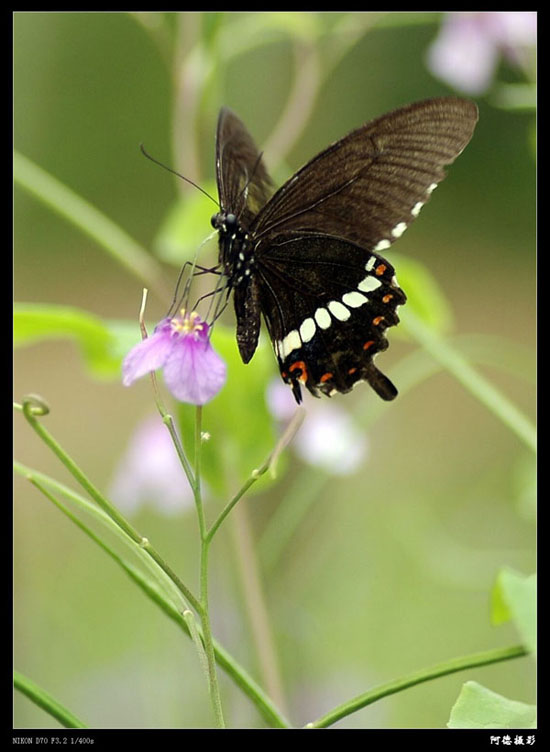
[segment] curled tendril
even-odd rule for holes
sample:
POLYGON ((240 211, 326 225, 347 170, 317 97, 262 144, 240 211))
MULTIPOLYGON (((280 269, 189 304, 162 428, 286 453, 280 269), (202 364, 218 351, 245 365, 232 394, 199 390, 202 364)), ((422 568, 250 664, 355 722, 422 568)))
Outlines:
POLYGON ((47 415, 50 411, 49 405, 47 403, 41 396, 34 394, 29 394, 24 397, 22 402, 23 412, 27 418, 41 417, 47 415))

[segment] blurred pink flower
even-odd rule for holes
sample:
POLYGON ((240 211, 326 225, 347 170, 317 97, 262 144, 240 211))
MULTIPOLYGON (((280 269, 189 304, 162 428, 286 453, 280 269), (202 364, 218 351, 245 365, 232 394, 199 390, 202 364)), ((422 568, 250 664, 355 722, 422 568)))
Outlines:
POLYGON ((172 515, 192 506, 193 496, 166 426, 157 415, 148 418, 138 426, 129 443, 127 448, 116 469, 110 487, 110 496, 123 512, 133 513, 144 504, 150 504, 165 514, 172 515))
MULTIPOLYGON (((335 403, 315 399, 307 394, 304 403, 307 413, 304 423, 293 440, 291 445, 299 456, 309 464, 321 467, 332 474, 351 474, 367 459, 368 445, 366 434, 356 427, 351 417, 345 410, 335 403)), ((267 392, 267 403, 273 415, 282 422, 288 421, 296 409, 296 404, 291 392, 284 384, 278 380, 269 385, 267 392)))
POLYGON ((500 56, 506 57, 513 65, 522 66, 525 62, 525 52, 536 44, 537 28, 537 12, 515 12, 453 12, 446 15, 438 36, 429 49, 427 59, 428 66, 434 75, 444 80, 460 91, 474 95, 484 92, 491 84, 500 56))

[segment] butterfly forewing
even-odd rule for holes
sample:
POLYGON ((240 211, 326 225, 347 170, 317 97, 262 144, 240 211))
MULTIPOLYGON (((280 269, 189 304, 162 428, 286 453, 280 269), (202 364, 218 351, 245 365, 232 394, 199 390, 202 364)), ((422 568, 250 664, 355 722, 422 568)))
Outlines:
POLYGON ((255 219, 252 227, 257 237, 267 237, 296 230, 322 232, 348 239, 369 250, 386 248, 403 233, 415 218, 435 187, 445 176, 443 168, 457 157, 470 140, 477 120, 477 107, 470 102, 455 97, 417 103, 385 115, 352 132, 322 152, 302 168, 280 188, 255 219))
POLYGON ((271 182, 259 153, 244 125, 230 110, 222 109, 218 123, 217 174, 221 211, 212 221, 220 234, 220 259, 234 295, 239 350, 244 361, 250 360, 257 345, 261 312, 265 318, 284 381, 290 384, 297 401, 301 402, 301 383, 314 395, 347 392, 360 380, 366 380, 383 399, 394 399, 398 390, 373 364, 374 355, 387 348, 386 329, 398 323, 397 309, 407 298, 396 282, 393 267, 379 254, 405 232, 444 175, 444 168, 457 157, 470 140, 478 117, 475 104, 452 97, 420 102, 395 111, 362 126, 326 149, 302 168, 273 195, 271 182))
POLYGON ((247 130, 239 118, 229 108, 222 108, 219 114, 216 147, 216 166, 219 196, 222 210, 235 214, 244 227, 249 227, 259 211, 273 193, 273 185, 262 160, 261 155, 247 130))

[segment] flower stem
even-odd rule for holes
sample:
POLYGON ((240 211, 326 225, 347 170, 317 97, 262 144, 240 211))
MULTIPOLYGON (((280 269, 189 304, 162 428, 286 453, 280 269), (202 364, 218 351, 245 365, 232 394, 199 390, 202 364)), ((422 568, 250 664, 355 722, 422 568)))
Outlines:
POLYGON ((219 728, 225 728, 225 724, 223 714, 216 669, 216 660, 210 622, 208 591, 208 566, 210 539, 208 537, 201 492, 201 477, 200 472, 201 450, 202 420, 202 407, 197 405, 196 412, 195 429, 194 478, 193 489, 198 518, 201 544, 200 567, 200 600, 201 606, 200 615, 203 634, 204 648, 206 656, 206 671, 209 688, 210 698, 217 724, 219 728))
MULTIPOLYGON (((183 469, 186 475, 191 488, 195 488, 195 480, 191 466, 186 456, 178 434, 172 417, 168 412, 165 406, 160 393, 155 372, 150 372, 150 377, 156 405, 163 422, 167 427, 170 433, 172 441, 183 469)), ((142 302, 139 314, 139 323, 143 339, 147 338, 148 336, 144 318, 148 292, 147 288, 143 289, 142 302)))
POLYGON ((201 621, 203 633, 204 647, 206 655, 208 671, 208 680, 210 697, 217 724, 219 728, 225 728, 225 724, 223 714, 217 678, 216 663, 213 641, 210 624, 208 597, 208 563, 209 543, 203 539, 201 549, 201 562, 200 583, 202 607, 201 612, 201 621))

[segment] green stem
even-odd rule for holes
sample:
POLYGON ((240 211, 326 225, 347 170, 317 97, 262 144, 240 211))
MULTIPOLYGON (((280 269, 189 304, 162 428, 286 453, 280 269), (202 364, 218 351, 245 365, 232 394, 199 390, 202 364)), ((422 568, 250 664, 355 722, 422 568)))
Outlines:
MULTIPOLYGON (((194 489, 196 484, 195 480, 195 476, 186 455, 175 426, 173 418, 166 410, 159 396, 157 400, 157 406, 163 421, 167 427, 176 450, 178 457, 186 475, 191 488, 194 489)), ((156 390, 156 379, 155 374, 151 374, 155 388, 156 390)))
POLYGON ((278 457, 297 432, 305 418, 305 411, 301 408, 297 408, 291 421, 279 439, 274 449, 260 467, 253 470, 250 476, 240 489, 227 504, 213 524, 207 534, 207 540, 210 542, 224 520, 236 504, 253 484, 268 470, 275 467, 278 457))
POLYGON ((181 581, 146 538, 141 535, 100 492, 80 469, 73 460, 37 419, 37 415, 41 416, 47 414, 48 408, 40 398, 30 395, 24 398, 22 408, 23 413, 30 425, 45 443, 56 455, 78 482, 97 504, 134 542, 141 546, 169 577, 176 585, 189 604, 200 613, 202 609, 200 603, 187 587, 181 581))
POLYGON ((87 728, 87 726, 57 701, 48 693, 18 671, 14 671, 13 680, 15 688, 24 694, 32 701, 56 719, 66 728, 87 728))
POLYGON ((208 662, 202 639, 197 626, 194 613, 187 608, 182 615, 187 627, 187 630, 196 648, 200 663, 204 673, 208 676, 208 662))
POLYGON ((199 526, 201 540, 204 540, 206 536, 206 523, 204 513, 204 508, 202 502, 201 473, 201 459, 202 407, 197 405, 196 410, 195 428, 194 445, 194 481, 193 486, 194 496, 198 514, 199 526))
POLYGON ((451 660, 438 664, 432 667, 415 672, 396 680, 379 686, 339 706, 315 721, 307 724, 304 728, 327 728, 339 720, 383 698, 424 682, 443 676, 467 669, 486 665, 527 655, 528 651, 523 646, 519 645, 507 648, 490 650, 451 660))
POLYGON ((218 727, 225 728, 224 720, 216 670, 216 664, 213 641, 210 623, 208 589, 208 578, 209 540, 207 536, 207 531, 201 492, 201 476, 200 472, 202 427, 202 407, 198 405, 196 409, 195 432, 194 482, 193 489, 198 518, 201 544, 200 565, 200 598, 201 608, 200 612, 207 668, 207 675, 210 698, 218 727))
POLYGON ((226 505, 218 517, 212 525, 207 535, 207 541, 210 542, 222 523, 237 503, 251 486, 265 473, 269 466, 266 462, 262 467, 253 471, 250 477, 226 505))
POLYGON ((201 583, 201 601, 202 605, 201 616, 201 621, 203 633, 204 645, 207 661, 209 692, 212 705, 217 724, 219 728, 225 728, 225 724, 223 714, 221 700, 217 678, 215 657, 213 639, 210 624, 208 596, 208 565, 209 543, 203 540, 202 544, 200 577, 201 583))

